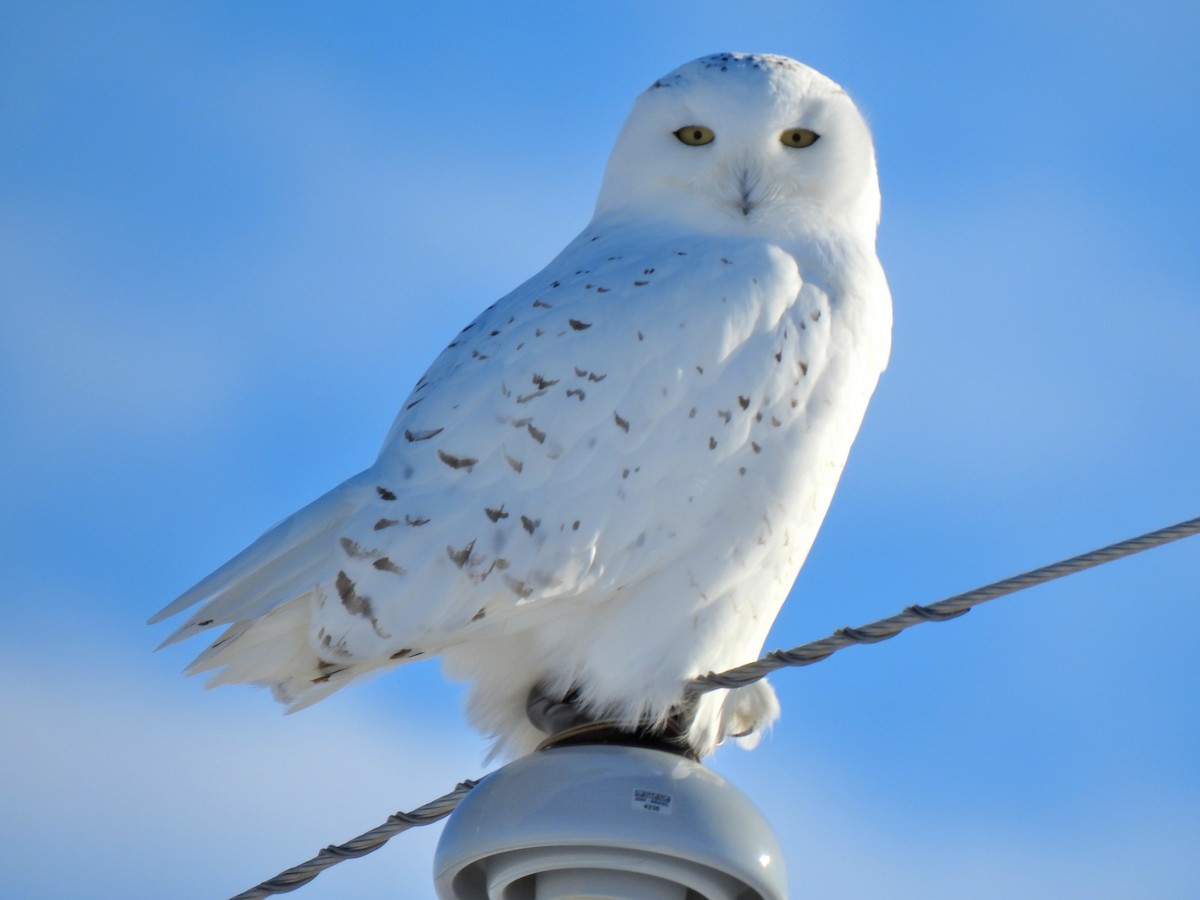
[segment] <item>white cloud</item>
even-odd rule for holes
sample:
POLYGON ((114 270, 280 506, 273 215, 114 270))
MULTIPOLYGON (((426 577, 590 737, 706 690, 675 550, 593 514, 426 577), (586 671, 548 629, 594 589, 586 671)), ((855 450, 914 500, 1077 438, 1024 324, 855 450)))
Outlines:
MULTIPOLYGON (((442 731, 416 707, 387 710, 350 701, 284 718, 267 698, 246 691, 201 695, 162 666, 101 634, 73 633, 57 643, 55 656, 70 663, 56 667, 6 655, 0 662, 0 678, 11 687, 0 698, 0 716, 3 720, 0 826, 6 847, 5 888, 14 896, 47 896, 208 898, 231 895, 314 855, 321 846, 346 840, 382 822, 393 810, 414 808, 453 788, 458 779, 480 775, 479 742, 455 726, 442 731)), ((372 856, 342 864, 303 890, 305 898, 432 896, 430 871, 439 825, 406 833, 372 856)))

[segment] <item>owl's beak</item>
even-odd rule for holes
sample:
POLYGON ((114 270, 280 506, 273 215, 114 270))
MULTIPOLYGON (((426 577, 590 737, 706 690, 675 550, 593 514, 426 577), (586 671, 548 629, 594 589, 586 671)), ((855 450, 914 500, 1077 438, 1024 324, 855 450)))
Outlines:
POLYGON ((759 180, 757 173, 752 171, 749 167, 738 169, 736 181, 738 196, 734 204, 736 208, 744 216, 748 216, 752 210, 758 206, 758 200, 753 196, 759 180))

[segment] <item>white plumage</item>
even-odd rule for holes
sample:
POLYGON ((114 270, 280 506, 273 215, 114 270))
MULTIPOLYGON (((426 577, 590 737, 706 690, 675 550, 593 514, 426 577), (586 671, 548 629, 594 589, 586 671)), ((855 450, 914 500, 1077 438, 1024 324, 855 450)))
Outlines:
MULTIPOLYGON (((880 198, 870 133, 846 92, 816 71, 780 56, 721 54, 695 60, 658 81, 638 99, 616 143, 591 223, 546 268, 483 312, 441 354, 409 395, 374 465, 290 517, 163 610, 154 621, 203 603, 167 642, 221 625, 227 628, 188 671, 217 670, 211 683, 262 683, 294 708, 309 704, 372 670, 439 653, 450 675, 472 681, 469 715, 507 754, 525 752, 543 736, 526 719, 525 701, 534 684, 621 721, 667 718, 690 677, 755 659, 818 530, 890 347, 891 300, 874 248, 880 198)), ((727 735, 757 731, 778 715, 773 691, 764 683, 740 691, 708 693, 700 702, 687 737, 697 752, 708 752, 727 735)))

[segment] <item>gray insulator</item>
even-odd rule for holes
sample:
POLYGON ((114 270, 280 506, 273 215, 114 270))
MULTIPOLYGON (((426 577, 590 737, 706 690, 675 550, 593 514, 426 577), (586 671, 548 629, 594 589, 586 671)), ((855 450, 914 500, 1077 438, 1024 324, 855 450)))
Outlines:
POLYGON ((537 752, 512 763, 485 778, 462 801, 445 826, 434 860, 435 887, 441 900, 563 900, 582 897, 591 900, 783 900, 788 895, 781 847, 765 819, 741 792, 703 765, 673 753, 628 746, 565 746, 537 752))

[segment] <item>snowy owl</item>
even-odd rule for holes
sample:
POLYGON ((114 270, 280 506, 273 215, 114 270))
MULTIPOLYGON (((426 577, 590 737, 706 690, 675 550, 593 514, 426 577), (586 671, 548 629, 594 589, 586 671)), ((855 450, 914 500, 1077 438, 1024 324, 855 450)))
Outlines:
POLYGON ((845 91, 822 74, 785 56, 723 53, 691 61, 655 82, 637 100, 613 148, 591 222, 547 267, 489 307, 451 341, 406 398, 375 463, 282 522, 160 612, 154 622, 203 603, 164 643, 225 626, 187 671, 217 670, 209 682, 263 684, 293 709, 309 705, 367 673, 438 654, 449 676, 470 682, 468 715, 505 756, 527 752, 545 738, 527 715, 531 693, 568 703, 594 719, 647 729, 682 720, 679 737, 698 756, 732 735, 751 740, 779 714, 773 690, 765 683, 685 701, 688 679, 755 659, 818 531, 890 348, 891 300, 875 248, 880 199, 872 141, 864 120, 845 91))

